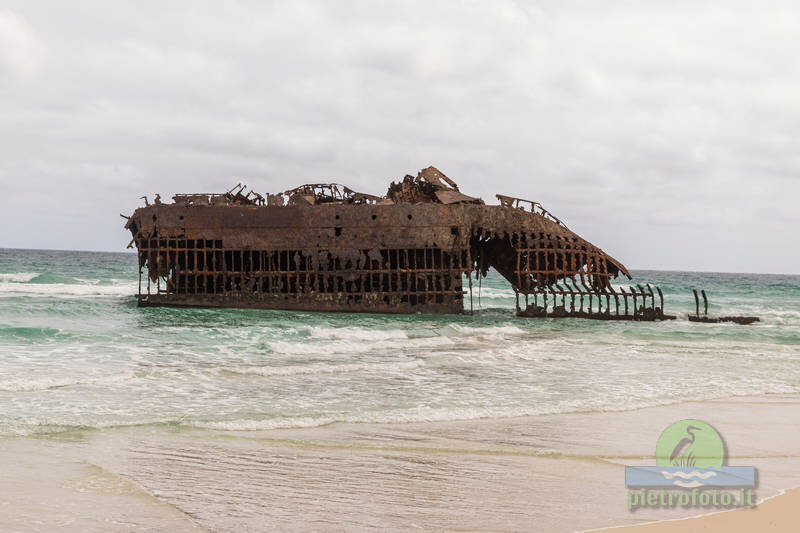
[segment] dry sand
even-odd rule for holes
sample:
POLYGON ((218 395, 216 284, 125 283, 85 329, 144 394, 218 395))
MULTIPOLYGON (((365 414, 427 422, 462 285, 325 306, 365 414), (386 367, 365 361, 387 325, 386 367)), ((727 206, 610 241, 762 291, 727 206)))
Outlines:
POLYGON ((753 509, 742 509, 703 516, 695 518, 665 521, 644 525, 604 530, 624 533, 675 533, 694 532, 717 533, 749 533, 753 532, 766 533, 795 533, 800 531, 800 486, 762 502, 753 509))

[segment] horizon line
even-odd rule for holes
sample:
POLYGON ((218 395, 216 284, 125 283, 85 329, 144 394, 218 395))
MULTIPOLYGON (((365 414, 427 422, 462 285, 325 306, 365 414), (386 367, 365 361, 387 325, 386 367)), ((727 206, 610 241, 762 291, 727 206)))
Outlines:
MULTIPOLYGON (((688 270, 662 269, 647 267, 637 268, 639 267, 632 267, 628 270, 639 271, 696 273, 707 274, 751 274, 762 275, 785 276, 800 276, 800 272, 796 273, 766 272, 742 272, 728 271, 706 270, 688 270)), ((49 252, 70 252, 93 253, 105 253, 134 254, 138 252, 124 250, 120 251, 100 250, 61 249, 55 248, 24 248, 6 247, 0 246, 0 250, 32 251, 49 252)))

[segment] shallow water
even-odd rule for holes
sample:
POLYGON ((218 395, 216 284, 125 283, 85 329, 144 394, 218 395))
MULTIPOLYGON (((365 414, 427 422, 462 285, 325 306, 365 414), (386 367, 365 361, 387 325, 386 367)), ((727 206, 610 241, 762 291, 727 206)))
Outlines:
POLYGON ((89 428, 159 424, 229 430, 309 427, 336 422, 395 422, 493 418, 532 414, 620 410, 685 400, 800 391, 800 276, 634 271, 634 283, 656 283, 664 290, 667 313, 680 315, 677 321, 657 323, 599 322, 576 319, 522 319, 514 317, 514 294, 507 282, 493 271, 474 292, 475 316, 402 316, 312 313, 259 310, 145 309, 136 308, 136 258, 134 254, 0 250, 0 435, 21 435, 89 428), (750 326, 688 323, 686 313, 694 310, 693 287, 706 289, 710 296, 710 313, 759 315, 763 322, 750 326))

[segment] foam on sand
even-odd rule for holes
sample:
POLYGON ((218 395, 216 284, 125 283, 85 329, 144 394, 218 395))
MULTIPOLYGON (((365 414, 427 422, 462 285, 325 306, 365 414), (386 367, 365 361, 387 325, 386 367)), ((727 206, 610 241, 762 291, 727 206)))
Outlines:
POLYGON ((49 376, 31 377, 30 374, 24 376, 14 377, 4 377, 0 376, 0 391, 11 392, 25 392, 40 391, 57 388, 81 385, 106 384, 111 384, 125 381, 134 377, 134 373, 127 371, 108 375, 90 376, 49 376))
POLYGON ((219 372, 240 375, 262 376, 266 377, 275 376, 310 375, 329 373, 383 372, 406 371, 421 367, 424 363, 419 360, 381 363, 330 364, 324 363, 301 365, 275 366, 247 366, 225 367, 218 369, 219 372))

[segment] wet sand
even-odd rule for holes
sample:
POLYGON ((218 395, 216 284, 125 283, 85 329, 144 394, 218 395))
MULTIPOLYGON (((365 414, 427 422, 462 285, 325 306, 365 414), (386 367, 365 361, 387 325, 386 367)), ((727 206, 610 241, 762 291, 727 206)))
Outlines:
MULTIPOLYGON (((0 439, 0 529, 93 531, 106 529, 191 531, 198 530, 341 530, 386 529, 529 531, 570 531, 630 525, 708 514, 714 509, 644 509, 628 512, 623 465, 652 465, 656 440, 666 425, 683 418, 697 418, 711 423, 725 438, 730 464, 758 467, 758 500, 800 485, 800 428, 796 423, 800 395, 772 395, 686 403, 628 411, 410 424, 333 424, 326 427, 245 432, 214 431, 172 426, 144 426, 0 439)), ((725 513, 709 518, 750 514, 750 530, 761 529, 759 520, 772 521, 770 508, 781 506, 794 519, 800 519, 800 506, 778 504, 796 496, 796 491, 769 501, 761 509, 725 513)), ((689 521, 657 523, 661 527, 685 531, 689 521)), ((645 525, 643 531, 661 531, 645 525)))
POLYGON ((43 532, 62 531, 203 531, 190 517, 155 496, 130 478, 105 469, 82 459, 75 442, 39 438, 20 438, 0 440, 0 464, 2 468, 0 479, 0 531, 39 531, 43 532))

